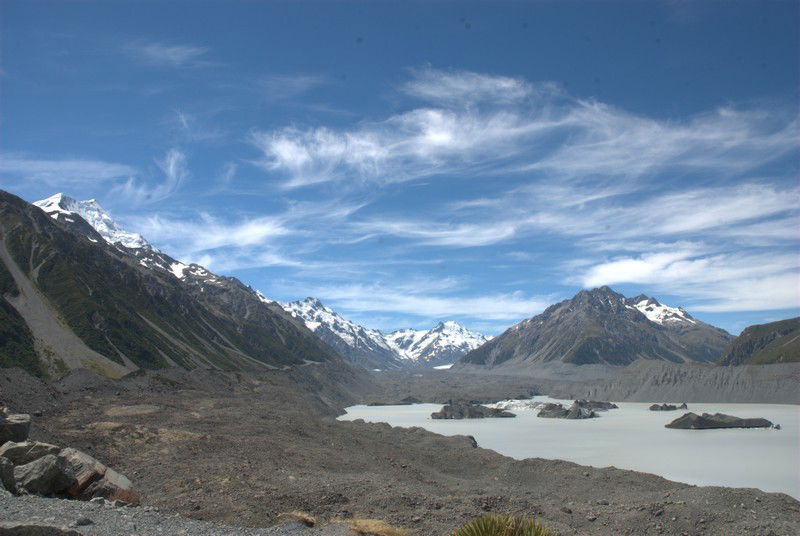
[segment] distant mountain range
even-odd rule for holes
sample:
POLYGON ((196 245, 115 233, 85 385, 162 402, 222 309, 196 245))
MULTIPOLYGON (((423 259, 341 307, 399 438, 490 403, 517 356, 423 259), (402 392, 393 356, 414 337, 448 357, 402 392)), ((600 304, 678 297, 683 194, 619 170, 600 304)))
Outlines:
POLYGON ((743 330, 739 337, 733 340, 718 362, 723 365, 764 364, 800 361, 800 317, 799 317, 758 325, 753 325, 743 330))
POLYGON ((385 370, 455 364, 455 370, 466 368, 514 370, 550 363, 627 365, 640 358, 673 362, 701 362, 731 365, 800 361, 800 318, 746 328, 738 338, 697 319, 680 307, 671 307, 643 294, 629 299, 607 287, 583 291, 514 326, 493 340, 451 321, 441 322, 429 330, 403 329, 386 334, 349 321, 314 298, 288 303, 277 303, 234 278, 218 275, 199 265, 182 263, 151 245, 143 236, 121 229, 95 200, 79 201, 61 194, 31 204, 0 190, 0 367, 20 366, 40 376, 54 375, 71 368, 86 367, 115 377, 140 368, 176 366, 235 369, 304 365, 314 362, 342 362, 342 357, 365 368, 385 370))
POLYGON ((331 309, 325 306, 317 299, 309 297, 304 300, 281 304, 286 310, 300 319, 323 340, 351 361, 371 369, 397 369, 411 366, 427 368, 452 364, 469 351, 476 349, 488 340, 486 336, 468 329, 453 321, 441 322, 429 330, 404 329, 386 333, 364 327, 344 318, 331 309))
POLYGON ((37 375, 44 377, 82 366, 115 377, 140 368, 157 368, 173 366, 232 369, 275 368, 318 362, 341 362, 341 357, 283 309, 234 278, 219 276, 196 265, 184 265, 148 244, 142 237, 119 229, 95 201, 80 202, 60 194, 34 205, 0 190, 0 318, 0 366, 20 366, 37 375))
MULTIPOLYGON (((387 334, 361 326, 343 318, 314 298, 288 303, 278 303, 247 287, 243 287, 251 302, 254 297, 274 311, 284 309, 300 320, 323 341, 348 360, 369 369, 393 369, 409 367, 431 367, 453 363, 466 353, 484 343, 488 339, 453 322, 440 323, 430 330, 402 330, 387 334)), ((214 274, 198 264, 185 264, 160 251, 140 235, 121 228, 95 200, 80 201, 60 193, 33 203, 64 226, 95 243, 105 242, 114 246, 116 250, 136 259, 141 267, 175 277, 187 286, 204 293, 210 288, 223 289, 227 287, 226 281, 239 281, 214 274)), ((216 299, 222 299, 223 292, 218 294, 216 299)))
POLYGON ((557 361, 579 365, 592 364, 627 365, 638 359, 657 359, 675 362, 716 362, 733 337, 725 331, 699 321, 682 309, 660 304, 656 299, 642 295, 629 299, 606 286, 591 290, 582 290, 572 298, 550 306, 543 313, 521 322, 479 348, 465 355, 456 366, 477 365, 490 368, 515 366, 522 367, 557 361))

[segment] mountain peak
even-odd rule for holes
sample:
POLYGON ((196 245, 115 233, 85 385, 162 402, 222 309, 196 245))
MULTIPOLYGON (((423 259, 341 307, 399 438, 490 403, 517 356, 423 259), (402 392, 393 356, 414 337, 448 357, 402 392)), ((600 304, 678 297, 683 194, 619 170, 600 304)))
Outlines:
POLYGON ((47 198, 33 203, 52 217, 57 220, 63 219, 71 224, 70 216, 79 216, 93 227, 98 234, 111 245, 119 243, 126 247, 133 249, 146 248, 155 250, 141 235, 125 230, 119 226, 95 199, 80 201, 60 192, 47 198))

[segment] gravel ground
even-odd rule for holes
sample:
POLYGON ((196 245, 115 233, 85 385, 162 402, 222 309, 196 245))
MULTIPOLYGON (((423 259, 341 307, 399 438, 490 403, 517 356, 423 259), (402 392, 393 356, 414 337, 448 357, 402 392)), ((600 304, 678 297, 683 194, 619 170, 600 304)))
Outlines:
MULTIPOLYGON (((121 507, 85 502, 27 496, 14 497, 0 492, 0 521, 7 523, 23 522, 55 526, 74 531, 86 536, 95 535, 122 536, 144 535, 243 536, 345 536, 351 533, 346 525, 341 524, 309 528, 296 522, 267 528, 247 528, 191 519, 174 514, 167 514, 156 511, 151 507, 121 507)), ((4 528, 0 523, 0 535, 4 528)))
MULTIPOLYGON (((230 378, 221 383, 205 379, 191 388, 178 376, 156 389, 140 378, 135 388, 123 383, 71 380, 34 421, 33 438, 81 449, 130 477, 144 498, 135 515, 152 516, 153 534, 176 513, 188 519, 237 526, 231 533, 248 534, 242 527, 270 527, 282 512, 305 511, 322 522, 360 518, 383 519, 418 536, 445 535, 469 519, 488 513, 504 513, 536 517, 562 535, 732 535, 796 536, 800 520, 800 503, 787 495, 748 489, 689 486, 652 475, 613 468, 598 469, 556 460, 514 460, 487 449, 475 448, 467 437, 443 437, 419 428, 392 428, 385 424, 335 421, 330 415, 348 399, 331 391, 322 368, 308 367, 301 378, 230 378), (147 512, 147 507, 157 507, 161 513, 147 512)), ((505 392, 496 384, 485 395, 515 396, 524 385, 514 384, 505 392)), ((110 534, 102 524, 87 514, 96 523, 95 534, 110 534)), ((464 392, 479 394, 486 389, 464 385, 464 392)), ((108 530, 120 529, 120 518, 108 530)), ((345 530, 339 524, 323 530, 345 530)), ((58 507, 77 504, 60 500, 58 507)), ((38 402, 28 394, 27 403, 38 402)), ((76 521, 66 516, 63 523, 76 521)))

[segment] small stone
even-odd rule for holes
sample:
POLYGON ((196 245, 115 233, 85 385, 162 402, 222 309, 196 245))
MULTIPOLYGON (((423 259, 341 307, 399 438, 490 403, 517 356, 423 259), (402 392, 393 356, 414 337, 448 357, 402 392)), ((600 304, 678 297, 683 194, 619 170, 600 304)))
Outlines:
POLYGON ((590 475, 590 473, 588 472, 584 472, 583 475, 585 477, 589 477, 590 475))
POLYGON ((606 500, 604 500, 600 499, 602 500, 597 500, 596 503, 598 505, 609 505, 609 502, 606 500))
POLYGON ((418 523, 422 521, 421 517, 417 516, 415 516, 411 518, 411 521, 414 523, 418 523))
POLYGON ((590 514, 586 516, 586 519, 591 522, 594 522, 597 518, 597 516, 593 514, 590 514))
POLYGON ((563 506, 559 509, 563 512, 568 514, 572 514, 572 510, 568 507, 567 506, 563 506))
POLYGON ((82 517, 75 521, 74 524, 76 526, 86 526, 94 524, 93 520, 87 517, 82 517))
POLYGON ((662 515, 664 514, 664 510, 663 509, 659 509, 655 511, 654 510, 653 515, 657 517, 662 515))

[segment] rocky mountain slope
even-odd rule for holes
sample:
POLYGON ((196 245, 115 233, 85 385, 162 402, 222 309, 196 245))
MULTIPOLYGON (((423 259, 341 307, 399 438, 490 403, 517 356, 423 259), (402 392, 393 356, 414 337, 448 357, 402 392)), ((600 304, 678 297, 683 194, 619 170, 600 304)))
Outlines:
POLYGON ((300 319, 325 342, 352 362, 371 369, 391 370, 406 367, 432 367, 454 363, 462 356, 489 340, 484 336, 470 330, 453 321, 441 322, 429 330, 402 329, 386 334, 374 329, 364 327, 344 318, 315 298, 310 297, 303 300, 280 304, 291 314, 300 319))
POLYGON ((75 204, 65 196, 50 200, 43 209, 0 190, 0 290, 0 366, 20 366, 37 375, 44 376, 83 366, 115 377, 140 368, 158 368, 174 366, 237 369, 290 366, 323 361, 341 361, 341 357, 275 304, 233 278, 218 276, 194 265, 175 270, 176 261, 151 246, 137 235, 127 234, 97 213, 100 223, 96 229, 78 212, 99 207, 96 203, 75 204))
POLYGON ((627 365, 638 359, 654 359, 675 362, 715 362, 732 338, 727 332, 695 319, 684 310, 663 305, 653 298, 642 295, 629 299, 605 286, 597 289, 582 291, 572 298, 550 306, 541 314, 521 322, 486 344, 464 356, 455 367, 474 366, 488 367, 509 366, 530 366, 557 361, 579 365, 592 364, 627 365))
POLYGON ((766 364, 800 361, 800 317, 759 325, 755 325, 745 328, 739 336, 731 342, 718 362, 723 365, 766 364))

